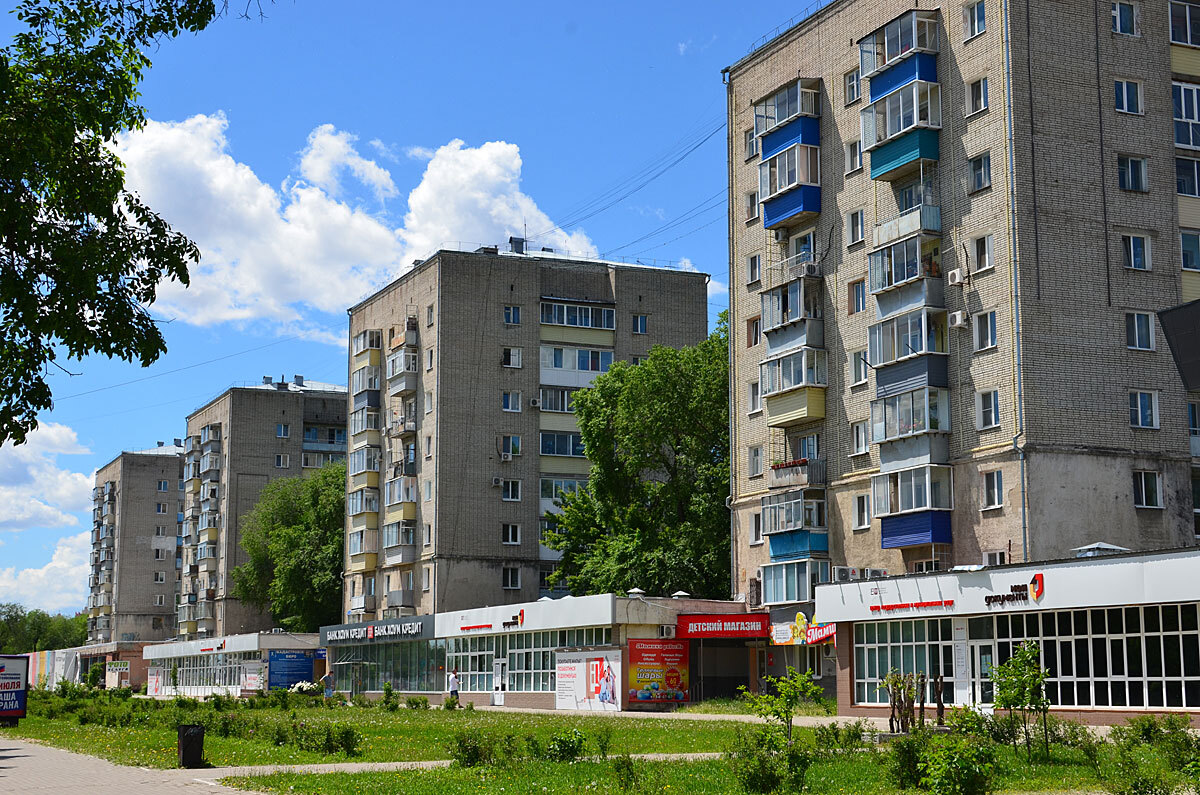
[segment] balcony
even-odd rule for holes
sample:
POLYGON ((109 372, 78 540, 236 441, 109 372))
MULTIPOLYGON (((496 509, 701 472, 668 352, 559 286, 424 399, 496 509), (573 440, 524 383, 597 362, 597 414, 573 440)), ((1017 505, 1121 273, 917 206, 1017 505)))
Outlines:
POLYGON ((418 557, 417 545, 411 543, 402 543, 384 547, 384 566, 410 564, 416 561, 418 557))
POLYGON ((932 203, 923 203, 904 211, 900 215, 876 225, 873 230, 873 248, 879 248, 919 233, 941 236, 941 219, 940 206, 932 203))
POLYGON ((826 459, 799 459, 791 461, 771 465, 770 488, 793 487, 806 487, 812 485, 823 485, 826 481, 826 459))
POLYGON ((409 589, 387 591, 386 606, 389 608, 415 608, 416 602, 416 591, 409 589))
POLYGON ((417 423, 415 418, 410 418, 400 417, 393 420, 388 426, 387 433, 390 438, 397 438, 409 434, 415 433, 417 429, 417 423))
POLYGON ((940 157, 938 129, 925 128, 913 128, 889 140, 870 152, 871 179, 894 182, 906 179, 916 172, 923 162, 936 162, 940 157))
POLYGON ((821 190, 819 185, 801 184, 781 194, 777 194, 762 202, 762 215, 764 228, 773 229, 788 225, 800 224, 816 217, 821 212, 821 190))
POLYGON ((418 389, 419 381, 418 372, 403 371, 388 379, 388 392, 389 396, 396 396, 412 394, 418 389))
POLYGON ((798 530, 775 533, 767 536, 769 553, 771 562, 807 558, 814 553, 828 553, 829 549, 828 530, 798 530))
MULTIPOLYGON (((1190 436, 1190 451, 1192 456, 1195 457, 1200 458, 1200 434, 1195 434, 1190 436)), ((1200 510, 1200 505, 1197 505, 1195 509, 1200 510)))
POLYGON ((375 608, 375 596, 372 594, 361 594, 349 597, 349 609, 352 611, 373 611, 375 608))
POLYGON ((198 573, 203 572, 208 573, 217 571, 218 567, 218 559, 215 557, 207 557, 200 559, 196 565, 198 573))
POLYGON ((948 544, 952 543, 951 524, 951 510, 929 510, 881 517, 881 548, 886 549, 894 549, 935 544, 948 544))

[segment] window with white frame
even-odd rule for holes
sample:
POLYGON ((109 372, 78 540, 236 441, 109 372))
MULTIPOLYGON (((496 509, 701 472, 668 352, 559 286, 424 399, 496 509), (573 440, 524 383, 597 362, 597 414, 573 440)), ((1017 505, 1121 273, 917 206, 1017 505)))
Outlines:
POLYGON ((911 562, 910 572, 916 574, 943 571, 949 568, 950 558, 950 545, 942 544, 931 544, 924 553, 925 557, 916 559, 911 562))
POLYGON ((955 700, 955 671, 951 618, 918 619, 901 621, 859 622, 854 625, 853 653, 854 657, 853 673, 854 703, 887 706, 889 695, 882 682, 893 669, 901 674, 919 675, 927 684, 927 691, 920 695, 922 700, 931 703, 937 700, 937 676, 942 675, 942 703, 953 704, 955 700))
POLYGON ((848 174, 859 170, 863 167, 862 154, 862 142, 859 140, 850 141, 845 144, 845 173, 848 174))
POLYGON ((503 523, 502 526, 502 544, 507 545, 519 545, 521 542, 520 524, 503 523))
POLYGON ((518 435, 501 435, 499 438, 499 452, 513 456, 519 456, 521 453, 521 437, 518 435))
POLYGON ((1115 110, 1121 113, 1143 115, 1142 85, 1139 81, 1116 79, 1115 84, 1115 110))
POLYGON ((516 567, 502 567, 502 588, 506 590, 515 590, 521 588, 520 577, 520 569, 516 567))
POLYGON ((504 325, 520 325, 521 321, 520 316, 520 306, 514 305, 505 305, 503 309, 504 325))
POLYGON ((381 348, 382 340, 382 330, 378 329, 373 329, 369 330, 365 330, 355 335, 352 345, 353 353, 357 354, 369 349, 377 349, 381 348))
POLYGON ((761 320, 761 316, 752 318, 747 321, 747 347, 753 347, 759 343, 761 339, 761 331, 762 325, 761 320))
POLYGON ((1173 82, 1172 89, 1175 146, 1200 150, 1200 85, 1180 82, 1173 82))
MULTIPOLYGON (((1194 401, 1190 401, 1187 406, 1188 414, 1188 419, 1189 437, 1200 437, 1200 402, 1194 401)), ((1195 502, 1195 509, 1200 512, 1200 499, 1195 502)))
POLYGON ((1000 550, 994 551, 985 551, 983 557, 983 564, 986 566, 1002 566, 1007 564, 1007 556, 1006 551, 1000 550))
POLYGON ((1153 319, 1149 313, 1133 312, 1126 312, 1125 317, 1126 325, 1127 347, 1131 349, 1148 351, 1154 349, 1154 330, 1153 319))
POLYGON ((1118 185, 1120 189, 1133 192, 1148 192, 1147 162, 1146 158, 1130 155, 1118 155, 1118 185))
POLYGON ((1156 471, 1135 470, 1133 474, 1134 490, 1134 506, 1140 508, 1163 508, 1161 489, 1161 474, 1156 471))
POLYGON ((744 159, 749 160, 756 156, 759 150, 758 145, 758 138, 753 128, 744 131, 744 159))
POLYGON ((502 410, 506 412, 511 412, 518 413, 522 411, 521 402, 521 391, 502 391, 502 410))
POLYGON ((1190 158, 1176 157, 1176 180, 1177 194, 1182 195, 1196 197, 1200 196, 1200 160, 1190 158))
POLYGON ((876 367, 926 353, 947 353, 947 343, 946 312, 936 310, 918 309, 873 325, 869 329, 868 362, 876 367))
POLYGON ((982 430, 998 427, 1000 423, 999 416, 999 391, 994 389, 975 392, 976 402, 977 429, 982 430))
POLYGON ((540 499, 559 499, 561 495, 570 494, 582 489, 586 489, 588 482, 586 478, 578 479, 555 477, 542 477, 540 481, 540 499))
POLYGON ((987 77, 982 77, 972 82, 967 86, 966 95, 966 115, 972 115, 987 109, 989 105, 988 92, 988 81, 987 77))
POLYGON ((157 537, 165 537, 167 534, 167 526, 160 525, 155 527, 154 535, 157 537))
POLYGON ((753 545, 762 544, 764 539, 763 534, 762 513, 758 512, 751 513, 751 524, 750 543, 753 545))
POLYGON ((632 320, 632 324, 633 326, 632 333, 644 335, 648 333, 648 316, 643 314, 634 314, 632 320))
POLYGON ((157 490, 160 492, 164 492, 168 491, 169 487, 169 482, 165 480, 159 480, 158 483, 157 490))
POLYGON ((165 560, 167 557, 167 550, 159 548, 155 548, 153 551, 155 560, 165 560))
POLYGON ((514 347, 504 347, 502 350, 502 359, 501 363, 503 367, 514 368, 522 368, 521 359, 522 349, 514 347))
POLYGON ((981 352, 995 348, 997 344, 996 312, 993 310, 975 314, 973 320, 974 340, 975 344, 974 351, 981 352))
POLYGON ((823 533, 827 531, 825 489, 802 489, 772 495, 763 499, 761 503, 763 518, 763 531, 765 535, 798 530, 823 533))
POLYGON ((290 467, 290 454, 277 454, 275 457, 275 467, 281 469, 290 467))
POLYGON ((746 280, 748 284, 759 281, 761 277, 761 257, 758 253, 747 256, 746 263, 746 280))
POLYGON ((165 594, 156 594, 154 598, 154 606, 165 606, 165 594))
POLYGON ((768 565, 761 568, 763 604, 776 604, 807 601, 813 598, 814 586, 820 583, 829 582, 830 564, 828 560, 809 559, 804 561, 768 565))
POLYGON ((1124 267, 1128 269, 1147 271, 1151 269, 1151 246, 1149 238, 1145 235, 1137 234, 1122 234, 1121 239, 1122 251, 1124 267))
POLYGON ((765 160, 760 164, 759 199, 764 201, 801 185, 820 186, 819 147, 797 144, 765 160))
POLYGON ((968 160, 968 194, 990 187, 991 183, 990 162, 990 153, 984 153, 968 160))
POLYGON ((540 392, 540 409, 543 411, 561 413, 573 413, 573 395, 576 390, 572 388, 552 387, 541 387, 540 392))
POLYGON ((521 480, 502 480, 501 484, 502 492, 502 501, 521 501, 521 480))
POLYGON ((289 438, 290 432, 290 426, 287 424, 277 424, 277 438, 289 438))
POLYGON ((755 119, 754 129, 756 134, 761 135, 775 127, 781 125, 802 114, 816 116, 818 109, 817 90, 804 88, 796 81, 781 88, 765 100, 754 105, 755 119))
POLYGON ((551 325, 561 325, 590 328, 615 329, 615 309, 586 305, 581 305, 544 301, 541 305, 541 323, 551 325))
POLYGON ((1170 36, 1173 43, 1196 46, 1200 46, 1200 3, 1190 2, 1183 0, 1173 0, 1170 4, 1170 36))
POLYGON ((937 10, 908 12, 879 29, 860 41, 860 69, 864 77, 870 77, 895 61, 914 52, 938 52, 937 10))
POLYGON ((887 141, 920 127, 938 129, 942 126, 940 94, 940 84, 916 81, 892 92, 863 110, 860 115, 860 125, 863 147, 868 150, 873 149, 887 141))
POLYGON ((429 565, 422 568, 422 591, 429 591, 431 587, 432 573, 432 569, 429 565))
POLYGON ((427 389, 424 393, 424 412, 427 414, 433 412, 434 406, 433 392, 427 389))
POLYGON ((950 431, 949 408, 949 394, 947 390, 930 387, 923 387, 871 401, 870 442, 882 443, 929 432, 946 432, 950 431))
POLYGON ((1117 0, 1111 3, 1112 22, 1111 29, 1113 33, 1131 36, 1137 35, 1137 12, 1135 3, 1117 0))
POLYGON ((965 5, 963 9, 964 31, 964 40, 970 39, 986 31, 986 17, 984 0, 978 0, 978 2, 972 2, 965 5))
POLYGON ((759 204, 757 191, 749 191, 744 194, 745 204, 745 221, 750 222, 756 220, 759 216, 759 204))
POLYGON ((853 529, 860 530, 869 528, 871 524, 870 497, 869 493, 859 494, 854 496, 854 522, 853 529))
POLYGON ((983 472, 983 500, 982 509, 987 510, 1002 507, 1003 503, 1003 484, 1002 471, 998 470, 983 472))
POLYGON ((433 369, 435 359, 434 356, 434 348, 430 347, 426 352, 426 371, 429 371, 433 369))
POLYGON ((971 239, 969 248, 971 264, 975 273, 993 268, 995 264, 994 257, 994 238, 991 233, 971 239))
POLYGON ((613 359, 613 350, 604 350, 543 345, 540 350, 542 367, 548 369, 555 369, 585 372, 607 372, 611 366, 613 359))
POLYGON ((167 514, 167 504, 163 503, 156 503, 156 514, 167 514))
POLYGON ((1159 416, 1158 393, 1154 391, 1141 391, 1135 390, 1129 392, 1129 414, 1131 428, 1157 429, 1159 425, 1159 416))
POLYGON ((426 310, 426 318, 427 326, 432 326, 434 323, 434 305, 427 305, 426 310))
POLYGON ((848 314, 855 314, 865 311, 867 307, 867 292, 866 281, 863 279, 859 279, 852 282, 848 285, 849 300, 848 314))
POLYGON ((762 409, 762 398, 760 390, 760 385, 758 381, 752 381, 747 386, 747 409, 748 413, 752 414, 762 409))
POLYGON ((754 477, 761 476, 763 472, 762 447, 759 445, 748 447, 748 477, 754 477))
POLYGON ((867 360, 867 350, 851 351, 851 386, 865 384, 868 379, 869 366, 867 360))
POLYGON ((351 451, 348 457, 348 470, 351 475, 355 475, 370 471, 371 472, 379 472, 382 458, 382 448, 378 446, 364 446, 351 451))
POLYGON ((1200 231, 1190 230, 1181 230, 1181 250, 1182 268, 1185 270, 1193 270, 1200 271, 1200 231))
POLYGON ((844 84, 844 104, 849 105, 859 100, 861 96, 861 88, 860 69, 856 67, 849 72, 845 73, 843 78, 844 84))
POLYGON ((863 420, 851 423, 852 448, 851 455, 861 455, 869 452, 869 426, 868 421, 863 420))
POLYGON ((432 523, 424 523, 423 532, 423 546, 429 546, 432 542, 432 523))
POLYGON ((760 364, 760 382, 764 396, 803 386, 827 386, 826 369, 827 352, 823 349, 803 348, 800 350, 765 361, 760 364))
POLYGON ((847 247, 863 241, 865 233, 864 228, 864 210, 860 209, 847 213, 845 217, 845 222, 847 241, 847 247))
POLYGON ((162 571, 157 571, 153 573, 153 582, 156 584, 162 584, 166 582, 166 573, 162 571))
POLYGON ((540 431, 540 455, 557 456, 584 457, 585 453, 581 434, 577 432, 540 431))

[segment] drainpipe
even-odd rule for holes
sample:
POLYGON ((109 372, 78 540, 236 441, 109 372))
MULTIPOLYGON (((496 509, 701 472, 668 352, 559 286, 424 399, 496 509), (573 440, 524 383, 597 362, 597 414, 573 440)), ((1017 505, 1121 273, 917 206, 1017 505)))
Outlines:
MULTIPOLYGON (((730 593, 732 598, 737 595, 738 548, 735 515, 731 508, 735 485, 737 457, 734 453, 736 447, 734 431, 735 400, 733 377, 734 369, 735 327, 733 291, 735 285, 733 252, 734 246, 733 203, 733 126, 734 120, 733 105, 734 97, 728 69, 722 69, 722 79, 727 89, 727 187, 728 259, 730 296, 728 314, 729 339, 727 349, 729 379, 727 388, 729 450, 729 496, 725 504, 730 511, 730 593)), ((747 603, 749 599, 749 588, 746 595, 747 603)))

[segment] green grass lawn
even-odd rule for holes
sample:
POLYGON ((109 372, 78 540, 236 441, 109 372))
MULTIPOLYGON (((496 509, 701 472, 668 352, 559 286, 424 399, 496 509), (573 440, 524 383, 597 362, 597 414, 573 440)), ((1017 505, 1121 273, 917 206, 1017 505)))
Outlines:
MULTIPOLYGON (((740 698, 719 698, 690 704, 680 707, 677 711, 690 714, 751 714, 745 700, 740 698)), ((836 701, 830 700, 824 703, 802 702, 796 710, 796 716, 831 716, 836 715, 836 701)))

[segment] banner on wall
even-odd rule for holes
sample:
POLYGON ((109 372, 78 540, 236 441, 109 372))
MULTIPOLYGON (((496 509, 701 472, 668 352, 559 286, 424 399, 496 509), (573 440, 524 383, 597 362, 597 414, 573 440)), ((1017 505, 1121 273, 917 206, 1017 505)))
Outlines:
POLYGON ((687 641, 671 640, 640 640, 632 639, 628 641, 629 661, 628 695, 630 708, 641 704, 668 702, 683 703, 689 701, 689 645, 687 641))
POLYGON ((771 624, 771 645, 787 646, 802 645, 815 645, 834 641, 836 633, 836 623, 817 623, 814 618, 811 622, 802 612, 797 611, 794 623, 771 624))
POLYGON ((7 719, 22 718, 26 716, 26 710, 28 686, 29 659, 25 654, 14 656, 0 656, 0 717, 7 719))
POLYGON ((559 651, 556 656, 556 681, 555 708, 562 710, 602 711, 620 711, 621 653, 619 649, 594 651, 559 651))

